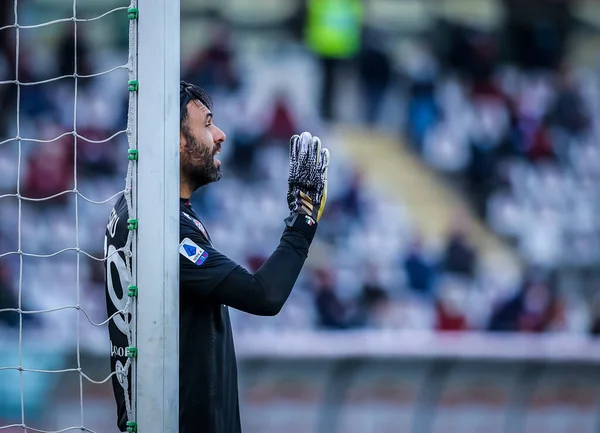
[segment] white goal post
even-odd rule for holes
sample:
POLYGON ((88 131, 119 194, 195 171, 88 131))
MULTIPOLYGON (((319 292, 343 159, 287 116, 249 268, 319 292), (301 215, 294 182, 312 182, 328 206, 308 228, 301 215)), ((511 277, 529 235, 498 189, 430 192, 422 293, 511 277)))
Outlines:
POLYGON ((135 309, 135 345, 138 349, 133 371, 134 410, 138 431, 142 433, 155 432, 178 433, 179 404, 178 400, 179 380, 179 189, 179 92, 180 70, 180 0, 136 0, 139 12, 136 35, 134 26, 131 43, 137 43, 137 57, 134 61, 133 73, 138 84, 137 103, 133 108, 137 113, 137 124, 134 130, 138 153, 137 174, 134 178, 132 197, 137 214, 138 224, 137 236, 134 241, 134 276, 138 291, 135 309))

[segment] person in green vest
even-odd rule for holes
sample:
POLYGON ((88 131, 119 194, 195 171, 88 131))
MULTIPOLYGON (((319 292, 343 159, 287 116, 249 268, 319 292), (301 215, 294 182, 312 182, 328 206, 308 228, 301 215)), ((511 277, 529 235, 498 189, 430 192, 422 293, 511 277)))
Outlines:
POLYGON ((323 73, 323 85, 321 93, 320 114, 326 120, 333 120, 333 105, 336 73, 339 66, 356 57, 360 50, 361 44, 361 37, 364 15, 362 0, 307 0, 307 16, 305 30, 305 42, 308 48, 315 54, 321 65, 323 73))

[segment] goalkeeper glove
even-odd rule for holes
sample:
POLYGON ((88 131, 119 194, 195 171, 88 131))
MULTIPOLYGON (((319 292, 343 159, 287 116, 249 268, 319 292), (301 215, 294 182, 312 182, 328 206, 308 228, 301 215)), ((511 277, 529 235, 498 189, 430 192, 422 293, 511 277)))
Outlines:
POLYGON ((328 149, 321 148, 321 140, 317 137, 313 137, 309 132, 305 132, 299 136, 295 134, 290 141, 290 158, 287 199, 289 208, 292 215, 305 215, 306 222, 311 226, 321 218, 327 199, 327 176, 330 156, 328 149))

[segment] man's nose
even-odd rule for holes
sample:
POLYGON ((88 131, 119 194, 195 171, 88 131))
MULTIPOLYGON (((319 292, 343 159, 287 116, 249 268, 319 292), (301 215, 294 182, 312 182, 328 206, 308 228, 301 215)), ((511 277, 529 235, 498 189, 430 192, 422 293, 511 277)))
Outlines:
POLYGON ((225 141, 226 140, 226 136, 225 134, 220 128, 216 127, 214 129, 213 139, 215 143, 221 143, 225 141))

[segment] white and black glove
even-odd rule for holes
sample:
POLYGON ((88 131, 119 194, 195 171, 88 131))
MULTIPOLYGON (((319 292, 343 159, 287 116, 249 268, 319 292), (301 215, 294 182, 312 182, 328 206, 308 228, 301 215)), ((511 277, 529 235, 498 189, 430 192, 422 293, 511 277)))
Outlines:
POLYGON ((327 178, 330 155, 328 149, 321 147, 321 141, 317 136, 313 137, 309 132, 304 132, 300 136, 294 135, 290 141, 290 158, 287 201, 292 216, 300 215, 304 216, 305 222, 311 226, 320 220, 327 201, 327 178))

